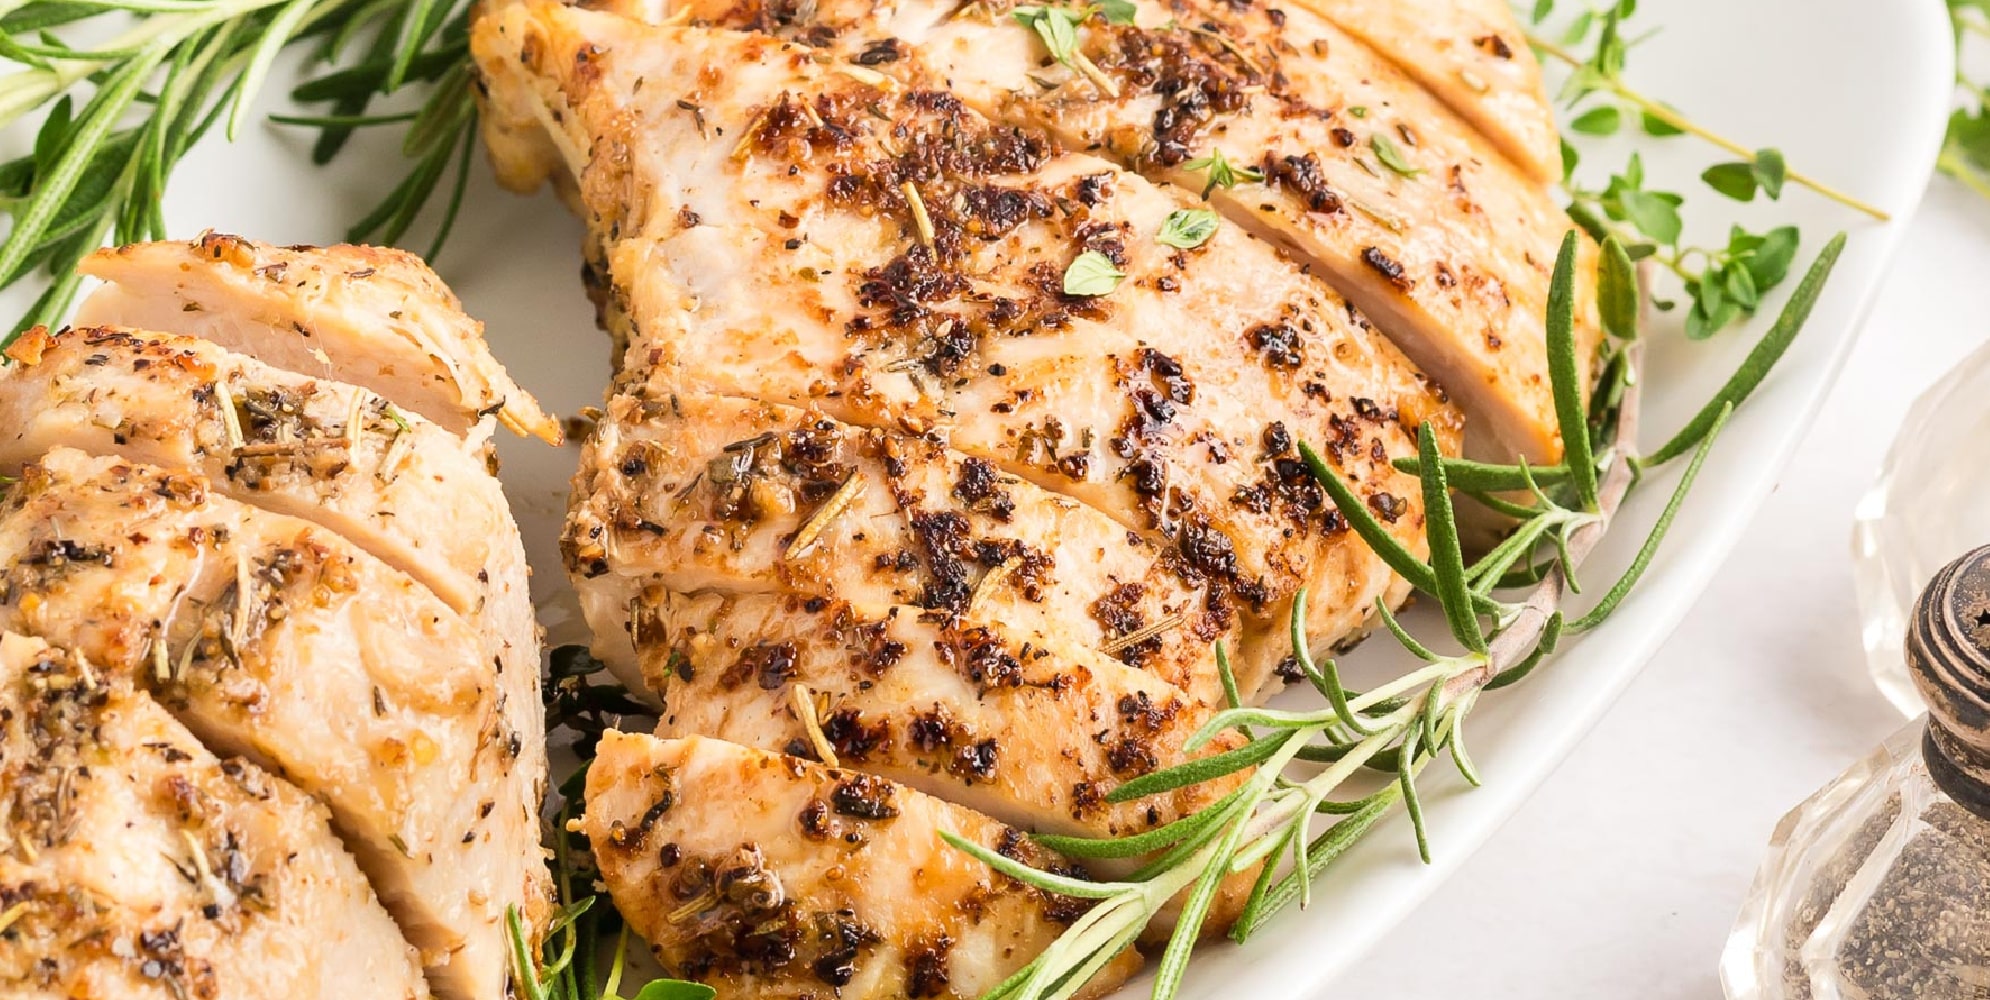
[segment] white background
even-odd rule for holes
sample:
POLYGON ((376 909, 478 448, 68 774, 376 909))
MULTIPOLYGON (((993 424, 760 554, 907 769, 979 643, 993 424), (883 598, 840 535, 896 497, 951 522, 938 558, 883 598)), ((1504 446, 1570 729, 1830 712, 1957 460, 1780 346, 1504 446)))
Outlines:
POLYGON ((1853 510, 1914 396, 1990 335, 1990 204, 1939 178, 1924 202, 1853 356, 1795 460, 1714 583, 1629 691, 1547 783, 1489 843, 1331 991, 1334 996, 1412 1000, 1608 998, 1703 1000, 1721 996, 1716 964, 1731 923, 1779 816, 1904 723, 1869 685, 1860 641, 1849 542, 1853 510))

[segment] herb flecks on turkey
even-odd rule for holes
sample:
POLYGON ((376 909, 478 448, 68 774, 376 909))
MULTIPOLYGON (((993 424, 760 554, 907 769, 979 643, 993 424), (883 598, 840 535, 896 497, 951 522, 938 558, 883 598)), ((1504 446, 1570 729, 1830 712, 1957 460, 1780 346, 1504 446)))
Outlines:
MULTIPOLYGON (((1433 388, 1334 294, 1234 226, 1187 250, 1157 240, 1171 213, 1194 208, 1193 199, 1015 128, 989 123, 943 92, 898 90, 815 63, 806 49, 750 34, 650 27, 609 15, 535 5, 511 8, 483 22, 477 36, 493 75, 511 73, 515 96, 557 109, 564 147, 603 151, 573 162, 606 278, 609 317, 628 343, 618 393, 659 415, 699 393, 799 408, 915 445, 936 443, 1117 525, 1129 546, 1152 546, 1202 602, 1182 615, 1198 640, 1276 632, 1298 587, 1312 585, 1312 634, 1330 643, 1360 630, 1378 600, 1398 601, 1406 590, 1349 530, 1297 461, 1296 442, 1318 446, 1408 545, 1422 545, 1414 480, 1390 468, 1426 418, 1455 444, 1458 419, 1433 388), (1101 294, 1066 293, 1065 275, 1089 253, 1124 276, 1101 294)), ((845 507, 812 524, 825 506, 890 495, 891 483, 862 477, 856 464, 806 483, 767 482, 752 449, 729 452, 769 507, 738 507, 726 499, 728 469, 670 458, 671 472, 642 484, 648 505, 672 501, 748 521, 802 511, 795 557, 864 529, 845 507)), ((1006 560, 920 552, 901 550, 945 576, 917 604, 961 614, 984 577, 1006 560)), ((1034 515, 1015 523, 1013 554, 1061 563, 1096 557, 1063 552, 1034 515)), ((582 579, 628 569, 583 532, 569 543, 582 579)), ((975 500, 928 492, 896 502, 969 515, 975 500)), ((609 635, 627 624, 595 621, 609 635)))
MULTIPOLYGON (((0 499, 0 628, 61 649, 78 676, 94 671, 118 721, 158 714, 187 729, 180 741, 225 756, 223 776, 274 789, 264 808, 233 805, 197 762, 128 760, 133 781, 179 783, 209 798, 227 829, 190 826, 169 859, 241 897, 230 879, 252 878, 268 889, 245 915, 185 893, 159 897, 150 867, 95 885, 89 904, 107 934, 137 933, 137 944, 88 961, 59 933, 12 938, 0 954, 1 993, 26 974, 33 989, 123 993, 131 970, 174 996, 436 995, 447 1000, 498 1000, 514 986, 505 915, 515 910, 530 947, 552 909, 537 818, 546 780, 538 637, 519 534, 493 472, 493 426, 557 437, 556 426, 499 366, 456 301, 426 267, 408 254, 360 247, 279 248, 212 233, 189 243, 145 244, 100 252, 85 267, 108 282, 82 308, 101 325, 24 334, 0 369, 0 473, 17 476, 0 499)), ((151 858, 158 825, 98 826, 89 845, 74 844, 44 872, 113 851, 151 858)), ((35 901, 16 917, 24 928, 59 919, 35 901)), ((134 816, 163 807, 139 787, 125 806, 134 816)))

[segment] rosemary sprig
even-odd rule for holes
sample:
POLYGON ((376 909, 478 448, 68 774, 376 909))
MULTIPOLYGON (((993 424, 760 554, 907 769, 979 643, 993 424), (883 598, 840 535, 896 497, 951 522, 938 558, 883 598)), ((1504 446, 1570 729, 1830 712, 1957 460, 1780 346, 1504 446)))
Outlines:
POLYGON ((363 61, 298 88, 296 100, 335 102, 334 113, 321 120, 284 118, 324 130, 316 155, 328 159, 354 128, 402 121, 401 117, 364 115, 370 101, 412 81, 437 82, 427 102, 409 118, 405 151, 415 164, 408 177, 348 238, 395 243, 405 235, 446 176, 454 176, 432 254, 451 225, 467 176, 473 136, 474 106, 467 48, 467 3, 460 0, 29 0, 0 6, 0 58, 15 68, 0 77, 0 126, 43 112, 32 152, 0 165, 0 201, 12 224, 0 251, 0 288, 42 270, 52 282, 0 346, 28 327, 52 323, 66 314, 80 286, 75 262, 103 243, 160 239, 169 235, 162 205, 170 175, 189 149, 220 122, 229 138, 240 136, 278 54, 293 43, 316 42, 315 60, 329 65, 342 59, 349 42, 372 35, 363 61), (48 29, 70 28, 80 35, 107 36, 101 43, 71 45, 48 29))
MULTIPOLYGON (((1665 451, 1691 450, 1693 459, 1630 568, 1606 592, 1593 610, 1569 623, 1561 607, 1577 565, 1597 543, 1642 470, 1668 457, 1636 458, 1639 342, 1634 335, 1612 340, 1604 370, 1619 370, 1622 389, 1595 420, 1575 373, 1573 336, 1549 337, 1551 384, 1573 468, 1601 468, 1603 474, 1583 484, 1573 472, 1544 487, 1526 467, 1471 466, 1478 474, 1522 482, 1532 503, 1482 495, 1522 519, 1511 540, 1468 567, 1459 552, 1447 471, 1427 424, 1418 432, 1430 560, 1417 560, 1384 532, 1362 532, 1358 499, 1310 452, 1307 464, 1356 530, 1390 565, 1438 600, 1462 653, 1439 654, 1405 631, 1383 605, 1377 614, 1420 665, 1367 692, 1346 690, 1332 665, 1317 666, 1304 638, 1305 593, 1296 595, 1291 622, 1294 660, 1327 704, 1309 712, 1232 706, 1212 716, 1186 744, 1191 752, 1228 729, 1246 736, 1243 746, 1129 781, 1107 797, 1121 802, 1241 773, 1243 783, 1210 806, 1156 830, 1120 839, 1040 838, 1047 846, 1078 859, 1152 857, 1121 881, 1090 883, 1042 872, 954 836, 947 842, 1026 885, 1096 901, 1090 910, 1037 958, 983 1000, 1065 1000, 1111 958, 1132 943, 1170 901, 1178 901, 1174 928, 1157 965, 1152 996, 1172 1000, 1222 881, 1260 869, 1230 936, 1245 942, 1279 910, 1308 898, 1310 883, 1399 804, 1409 817, 1420 855, 1430 858, 1417 783, 1426 766, 1447 751, 1461 777, 1475 785, 1480 777, 1464 744, 1464 723, 1484 692, 1512 685, 1534 671, 1568 628, 1591 628, 1617 608, 1648 567, 1726 419, 1782 352, 1813 306, 1844 242, 1842 235, 1830 243, 1798 286, 1776 327, 1713 401, 1713 417, 1688 423, 1665 451), (1533 568, 1531 590, 1514 604, 1491 597, 1516 564, 1533 568), (1345 797, 1345 787, 1365 769, 1384 769, 1394 780, 1361 796, 1345 797), (1288 764, 1313 759, 1327 765, 1311 776, 1288 774, 1288 764), (1316 838, 1310 827, 1318 815, 1341 817, 1316 838), (1494 629, 1483 632, 1479 612, 1492 604, 1494 629)), ((1557 262, 1548 326, 1572 326, 1573 240, 1557 262)))

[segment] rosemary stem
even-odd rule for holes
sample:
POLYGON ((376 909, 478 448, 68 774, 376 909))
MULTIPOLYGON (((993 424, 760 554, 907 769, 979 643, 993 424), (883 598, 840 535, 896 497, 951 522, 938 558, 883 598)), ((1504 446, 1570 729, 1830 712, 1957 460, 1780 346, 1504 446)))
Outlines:
MULTIPOLYGON (((1666 105, 1643 94, 1612 75, 1597 77, 1615 96, 1632 104, 1651 117, 1733 154, 1752 165, 1756 160, 1756 152, 1687 118, 1666 105)), ((1787 179, 1810 189, 1826 198, 1883 222, 1891 220, 1890 214, 1881 209, 1795 169, 1786 169, 1787 179)), ((1534 48, 1572 67, 1583 67, 1584 61, 1565 48, 1530 31, 1526 38, 1534 48)))
MULTIPOLYGON (((1349 708, 1358 711, 1383 702, 1401 692, 1415 688, 1428 681, 1461 672, 1461 664, 1476 666, 1482 657, 1473 655, 1455 660, 1446 659, 1431 664, 1372 689, 1349 701, 1349 708)), ((1403 711, 1399 711, 1378 721, 1384 728, 1403 711)))
POLYGON ((0 124, 1 128, 85 80, 105 64, 119 61, 131 52, 163 39, 169 40, 168 48, 206 29, 234 17, 273 5, 281 0, 228 0, 198 12, 181 14, 156 14, 140 20, 136 25, 102 44, 97 51, 100 55, 80 51, 77 58, 50 60, 48 68, 31 67, 0 77, 0 124))
POLYGON ((1417 698, 1382 719, 1373 735, 1366 737, 1337 762, 1301 785, 1294 793, 1278 796, 1252 817, 1246 839, 1252 845, 1239 852, 1238 861, 1251 856, 1262 857, 1287 826, 1306 813, 1306 803, 1317 801, 1330 794, 1398 737, 1406 726, 1412 723, 1419 711, 1417 698))

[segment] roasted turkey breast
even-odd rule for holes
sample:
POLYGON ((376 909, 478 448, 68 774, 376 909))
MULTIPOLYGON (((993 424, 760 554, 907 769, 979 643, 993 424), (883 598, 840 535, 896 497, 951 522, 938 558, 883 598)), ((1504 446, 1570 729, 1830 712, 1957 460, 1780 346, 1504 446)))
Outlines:
POLYGON ((223 234, 209 234, 189 243, 170 241, 135 244, 99 251, 82 261, 79 271, 106 283, 79 306, 78 325, 121 326, 188 334, 294 372, 363 386, 463 436, 492 414, 507 428, 558 443, 560 428, 485 349, 481 325, 464 314, 456 297, 420 259, 396 249, 357 246, 277 247, 223 234))
MULTIPOLYGON (((1169 248, 1153 239, 1171 214, 1194 203, 1098 159, 1066 154, 1014 127, 991 124, 943 92, 896 90, 816 64, 807 49, 744 33, 656 28, 604 14, 535 3, 485 19, 478 36, 512 76, 547 68, 520 84, 558 107, 567 147, 618 150, 574 165, 595 218, 617 323, 629 342, 619 392, 658 410, 699 393, 812 409, 843 423, 935 442, 1088 508, 1160 551, 1186 585, 1205 588, 1206 619, 1190 624, 1204 643, 1234 628, 1278 633, 1293 593, 1312 585, 1310 632, 1327 643, 1362 629, 1377 600, 1400 601, 1404 587, 1346 526, 1296 460, 1295 441, 1313 441, 1413 550, 1423 544, 1414 480, 1390 467, 1424 419, 1455 445, 1456 414, 1360 316, 1266 246, 1227 226, 1198 249, 1169 248), (1110 258, 1126 278, 1107 296, 1065 294, 1060 276, 1080 253, 1110 258), (703 76, 714 65, 737 68, 692 114, 678 105, 712 86, 703 76)), ((960 576, 929 594, 928 606, 960 613, 974 583, 960 576)), ((815 508, 857 472, 811 482, 795 503, 815 508)), ((670 480, 694 504, 727 484, 670 480)), ((1022 546, 1064 562, 1045 541, 1019 537, 1022 546)), ((922 503, 965 506, 967 501, 927 494, 922 503)), ((583 577, 609 565, 577 563, 583 577)), ((595 621, 610 635, 627 622, 595 621)))
MULTIPOLYGON (((0 469, 20 477, 0 498, 0 628, 58 646, 156 712, 162 707, 210 750, 264 769, 319 811, 266 819, 262 851, 292 850, 332 885, 266 901, 270 926, 256 937, 278 960, 267 984, 221 975, 212 996, 252 995, 288 982, 309 995, 344 982, 366 995, 436 994, 449 1000, 491 1000, 509 995, 514 972, 504 918, 515 909, 533 943, 550 912, 550 882, 541 856, 539 806, 547 783, 537 635, 519 534, 493 474, 492 425, 557 439, 557 426, 502 372, 452 295, 412 256, 367 248, 278 248, 211 234, 189 244, 149 244, 101 252, 85 268, 108 282, 82 310, 100 323, 145 323, 30 332, 10 348, 0 379, 0 469), (384 958, 339 958, 345 926, 331 908, 362 902, 390 915, 402 962, 410 946, 427 984, 396 992, 384 958), (284 929, 313 921, 341 924, 321 941, 283 943, 284 929), (319 856, 334 833, 350 875, 319 856)), ((143 851, 149 830, 125 842, 107 827, 100 850, 143 851)), ((355 909, 354 942, 371 934, 355 909)), ((78 965, 87 978, 116 970, 78 965)))
MULTIPOLYGON (((1009 15, 1009 3, 959 5, 951 0, 789 2, 785 0, 627 0, 607 7, 643 17, 771 32, 858 63, 853 72, 918 92, 944 91, 982 114, 1115 160, 1154 180, 1200 196, 1235 225, 1285 249, 1341 291, 1458 400, 1471 419, 1467 451, 1479 457, 1553 463, 1562 452, 1546 378, 1543 319, 1548 280, 1567 219, 1543 182, 1515 167, 1468 123, 1386 58, 1305 6, 1288 8, 1183 0, 1140 3, 1137 25, 1090 19, 1077 35, 1097 79, 1048 59, 1035 32, 1009 15)), ((526 119, 563 125, 551 148, 573 157, 592 148, 561 105, 581 93, 629 87, 611 75, 630 50, 677 44, 662 38, 644 41, 598 25, 591 28, 611 77, 588 87, 542 80, 591 72, 558 59, 541 64, 538 90, 498 60, 485 60, 496 104, 493 147, 499 159, 519 161, 505 176, 522 182, 551 167, 546 140, 519 140, 526 119)), ((739 63, 715 61, 706 79, 689 79, 675 96, 713 122, 708 104, 738 99, 739 63)), ((1576 319, 1584 364, 1600 335, 1585 287, 1576 319)), ((624 124, 644 132, 674 129, 655 93, 630 102, 661 106, 624 124)), ((558 31, 544 29, 534 36, 561 47, 558 31)))
MULTIPOLYGON (((1234 743, 1186 744, 1227 698, 1261 701, 1289 678, 1287 620, 1302 587, 1310 597, 1300 632, 1322 649, 1355 641, 1409 589, 1354 533, 1299 456, 1309 443, 1375 518, 1413 553, 1426 545, 1419 483, 1393 468, 1428 425, 1445 453, 1555 463, 1563 452, 1548 383, 1543 315, 1555 252, 1569 224, 1548 190, 1560 152, 1525 35, 1495 0, 1313 0, 1293 6, 1178 0, 1073 8, 1069 52, 1056 59, 1029 23, 1046 9, 1003 2, 807 0, 493 0, 473 23, 471 45, 484 80, 484 132, 501 182, 524 190, 550 180, 588 225, 584 273, 619 366, 577 474, 562 550, 603 658, 662 703, 657 738, 611 735, 590 773, 586 826, 617 904, 670 967, 735 995, 882 997, 978 994, 1026 959, 924 984, 903 978, 906 959, 932 950, 922 907, 954 898, 956 879, 904 887, 875 854, 832 865, 839 844, 809 842, 827 785, 855 781, 922 804, 892 820, 890 845, 922 878, 937 826, 967 822, 1096 836, 1130 834, 1187 815, 1227 789, 1219 783, 1134 802, 1105 802, 1114 787, 1234 743), (862 879, 854 933, 806 913, 862 879), (712 902, 719 874, 754 886, 751 911, 712 902), (820 950, 849 943, 822 979, 820 950), (846 963, 875 947, 885 969, 846 963)), ((1586 286, 1577 313, 1580 368, 1600 338, 1586 286)), ((973 930, 977 952, 1031 924, 1008 916, 973 930)), ((874 851, 885 832, 853 830, 874 851)))
POLYGON ((1540 65, 1507 0, 1299 0, 1299 6, 1312 10, 1386 57, 1497 146, 1521 171, 1542 184, 1560 181, 1563 171, 1562 153, 1552 105, 1544 92, 1540 65))
MULTIPOLYGON (((586 830, 607 885, 623 915, 669 968, 720 987, 726 997, 787 998, 847 997, 978 998, 1029 962, 1085 909, 1084 903, 1024 886, 945 844, 938 834, 950 832, 1038 867, 1073 873, 1072 867, 1010 827, 875 776, 697 737, 673 740, 610 732, 588 772, 586 830)), ((1105 993, 1138 966, 1129 952, 1098 972, 1085 995, 1105 993)))
POLYGON ((277 996, 323 1000, 420 1000, 430 995, 414 952, 332 830, 323 804, 239 757, 219 759, 125 674, 70 651, 9 632, 0 634, 0 783, 5 819, 0 828, 0 994, 17 998, 119 998, 245 1000, 277 996))

